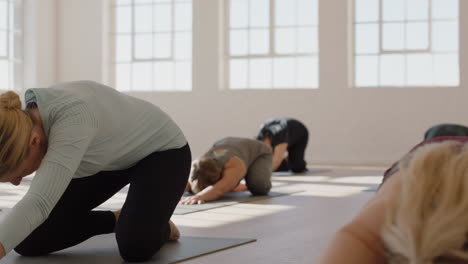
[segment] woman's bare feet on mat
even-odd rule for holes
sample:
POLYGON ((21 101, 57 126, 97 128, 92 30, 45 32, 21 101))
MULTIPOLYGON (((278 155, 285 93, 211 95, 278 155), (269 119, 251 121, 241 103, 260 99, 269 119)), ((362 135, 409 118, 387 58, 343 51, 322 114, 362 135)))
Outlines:
POLYGON ((174 241, 179 239, 180 237, 180 233, 178 229, 174 223, 170 220, 169 219, 170 230, 169 241, 174 241))
POLYGON ((244 184, 239 183, 232 191, 233 192, 243 192, 248 190, 247 186, 244 184))

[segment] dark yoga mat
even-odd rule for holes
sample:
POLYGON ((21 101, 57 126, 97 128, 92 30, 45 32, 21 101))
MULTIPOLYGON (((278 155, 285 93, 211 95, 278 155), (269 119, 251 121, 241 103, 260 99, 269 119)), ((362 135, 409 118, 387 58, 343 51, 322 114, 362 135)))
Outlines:
MULTIPOLYGON (((17 264, 102 264, 125 263, 119 254, 114 234, 108 234, 94 237, 76 246, 46 256, 29 258, 20 256, 14 252, 9 253, 0 263, 17 264)), ((256 241, 256 239, 228 238, 192 237, 186 237, 182 236, 179 241, 173 242, 168 242, 154 257, 151 261, 144 263, 159 264, 169 264, 179 262, 219 251, 242 245, 256 241)))
MULTIPOLYGON (((208 202, 203 204, 191 205, 186 205, 178 204, 173 214, 176 215, 183 215, 196 212, 208 210, 221 207, 228 206, 236 204, 249 202, 287 195, 294 193, 302 192, 299 190, 280 190, 276 191, 270 192, 268 195, 258 196, 254 196, 248 191, 244 192, 230 193, 226 194, 221 198, 217 200, 208 202)), ((183 196, 188 196, 187 194, 183 196)))
POLYGON ((284 171, 274 172, 273 171, 272 176, 313 176, 317 174, 324 173, 332 171, 331 169, 308 169, 307 171, 300 173, 296 173, 289 171, 284 171))

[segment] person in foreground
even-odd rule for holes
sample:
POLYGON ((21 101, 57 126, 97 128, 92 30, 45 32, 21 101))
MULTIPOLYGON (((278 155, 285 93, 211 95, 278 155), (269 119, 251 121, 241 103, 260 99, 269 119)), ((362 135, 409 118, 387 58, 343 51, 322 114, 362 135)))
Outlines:
POLYGON ((362 264, 373 263, 418 264, 441 263, 468 263, 467 241, 468 227, 468 143, 468 137, 438 137, 420 144, 385 173, 383 183, 373 199, 361 210, 355 218, 336 233, 330 245, 318 262, 322 264, 341 263, 357 263, 362 264))
POLYGON ((196 195, 186 197, 179 202, 182 204, 200 204, 207 201, 216 200, 226 193, 231 192, 239 192, 248 190, 254 195, 267 195, 271 188, 271 174, 272 152, 270 147, 259 141, 246 138, 228 137, 215 142, 208 152, 192 163, 192 168, 186 190, 189 190, 196 195), (246 185, 240 183, 241 179, 245 179, 246 185))
POLYGON ((259 132, 256 137, 256 139, 262 141, 273 148, 272 171, 287 171, 291 170, 292 172, 299 173, 303 172, 307 170, 307 164, 304 158, 308 140, 308 131, 304 124, 295 119, 289 118, 276 118, 269 120, 262 125, 259 132))
POLYGON ((168 239, 178 239, 179 233, 170 218, 183 192, 190 170, 191 154, 187 141, 179 128, 169 116, 157 107, 147 102, 120 93, 112 88, 90 81, 80 81, 55 85, 46 89, 30 89, 25 92, 26 109, 22 110, 18 95, 11 91, 0 95, 0 181, 19 185, 23 177, 37 171, 28 191, 0 224, 0 258, 13 249, 22 256, 41 256, 73 246, 97 235, 115 232, 119 252, 124 260, 133 262, 148 261, 168 239), (129 183, 128 195, 121 210, 116 212, 92 210, 111 197, 129 183))

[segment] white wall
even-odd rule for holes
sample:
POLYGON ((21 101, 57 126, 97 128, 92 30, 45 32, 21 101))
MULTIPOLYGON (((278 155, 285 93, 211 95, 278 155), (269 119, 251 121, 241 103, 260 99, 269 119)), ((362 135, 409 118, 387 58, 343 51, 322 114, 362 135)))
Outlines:
MULTIPOLYGON (((320 7, 320 89, 315 90, 267 91, 238 91, 220 90, 219 81, 221 53, 219 42, 220 31, 217 25, 219 2, 215 0, 195 0, 194 12, 201 15, 200 20, 194 21, 194 50, 199 50, 194 55, 194 82, 193 93, 132 93, 162 107, 177 121, 189 139, 194 156, 200 155, 215 140, 228 135, 252 137, 263 120, 276 116, 291 116, 302 120, 309 128, 311 136, 306 158, 312 163, 369 164, 388 164, 398 158, 412 146, 422 139, 424 131, 431 125, 443 122, 468 124, 468 78, 468 48, 468 24, 468 1, 461 1, 460 40, 461 88, 391 89, 364 88, 358 89, 349 88, 347 77, 350 71, 348 59, 348 17, 347 0, 320 0, 320 7)), ((57 0, 57 50, 56 81, 67 81, 79 79, 89 79, 107 83, 107 56, 108 14, 103 15, 109 6, 108 0, 57 0)))

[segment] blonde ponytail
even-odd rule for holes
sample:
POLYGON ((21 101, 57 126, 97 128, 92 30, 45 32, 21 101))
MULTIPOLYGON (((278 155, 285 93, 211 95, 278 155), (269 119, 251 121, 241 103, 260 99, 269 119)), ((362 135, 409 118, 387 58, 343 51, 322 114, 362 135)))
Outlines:
POLYGON ((397 198, 388 209, 386 219, 382 233, 382 237, 389 254, 389 263, 427 264, 432 263, 465 263, 468 259, 468 253, 463 249, 467 240, 468 228, 468 148, 461 143, 454 140, 441 143, 433 143, 421 147, 412 154, 410 161, 400 162, 400 171, 402 178, 401 191, 397 198))
POLYGON ((0 95, 0 177, 9 172, 17 168, 21 162, 27 156, 29 139, 33 126, 32 121, 26 113, 21 110, 21 102, 19 97, 15 92, 9 91, 0 95))

